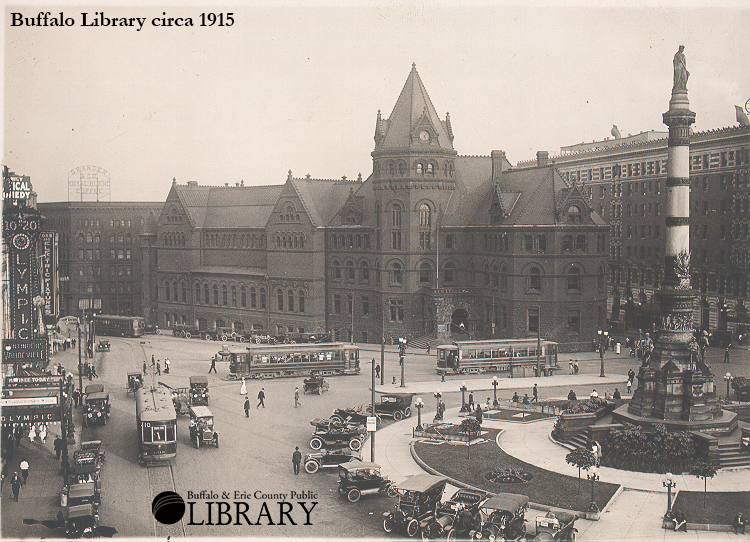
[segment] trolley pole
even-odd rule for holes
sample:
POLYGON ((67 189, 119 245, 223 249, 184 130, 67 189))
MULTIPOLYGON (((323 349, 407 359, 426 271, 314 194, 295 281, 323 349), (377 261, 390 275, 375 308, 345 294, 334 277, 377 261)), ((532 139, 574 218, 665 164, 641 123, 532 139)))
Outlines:
POLYGON ((81 340, 81 334, 80 321, 77 327, 78 329, 78 362, 79 384, 79 390, 82 394, 83 389, 82 384, 83 368, 82 363, 81 340))

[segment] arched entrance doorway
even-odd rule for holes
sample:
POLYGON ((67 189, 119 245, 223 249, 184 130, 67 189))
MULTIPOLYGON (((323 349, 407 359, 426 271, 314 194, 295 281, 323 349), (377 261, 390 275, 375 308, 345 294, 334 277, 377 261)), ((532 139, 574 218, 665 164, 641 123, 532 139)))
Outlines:
POLYGON ((464 336, 468 336, 469 332, 469 315, 467 310, 461 308, 454 311, 451 316, 451 334, 458 334, 464 336))

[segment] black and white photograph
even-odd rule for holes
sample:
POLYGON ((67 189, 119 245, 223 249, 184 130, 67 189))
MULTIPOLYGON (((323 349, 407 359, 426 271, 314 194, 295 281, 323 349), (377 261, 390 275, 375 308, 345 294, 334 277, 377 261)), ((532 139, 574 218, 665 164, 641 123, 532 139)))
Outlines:
POLYGON ((569 1, 271 0, 236 2, 3 3, 3 111, 2 350, 0 540, 119 538, 150 540, 229 539, 552 541, 741 540, 750 534, 750 74, 750 7, 745 1, 569 1))

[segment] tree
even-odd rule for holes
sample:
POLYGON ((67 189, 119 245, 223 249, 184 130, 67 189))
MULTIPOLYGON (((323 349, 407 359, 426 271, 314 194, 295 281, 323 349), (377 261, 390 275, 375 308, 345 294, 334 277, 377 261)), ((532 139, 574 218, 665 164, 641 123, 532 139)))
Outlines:
POLYGON ((580 495, 581 469, 587 469, 595 464, 595 455, 588 449, 579 447, 567 454, 566 459, 567 463, 578 467, 578 475, 579 481, 578 488, 578 492, 580 495))
POLYGON ((704 509, 706 505, 707 482, 707 478, 712 478, 717 474, 717 469, 710 463, 706 461, 702 460, 698 460, 694 465, 690 473, 699 478, 704 478, 704 509))

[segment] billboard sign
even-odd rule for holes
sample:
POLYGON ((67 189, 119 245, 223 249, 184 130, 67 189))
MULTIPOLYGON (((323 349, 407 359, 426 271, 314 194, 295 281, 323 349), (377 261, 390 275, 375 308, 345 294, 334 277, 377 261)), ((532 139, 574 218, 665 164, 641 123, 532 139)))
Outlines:
POLYGON ((3 348, 2 355, 2 363, 43 363, 47 361, 48 345, 46 339, 3 339, 2 344, 3 348))
POLYGON ((105 199, 110 200, 110 179, 108 171, 101 167, 87 165, 89 166, 80 166, 70 170, 68 176, 68 200, 71 201, 71 193, 76 200, 83 201, 101 201, 105 199))

